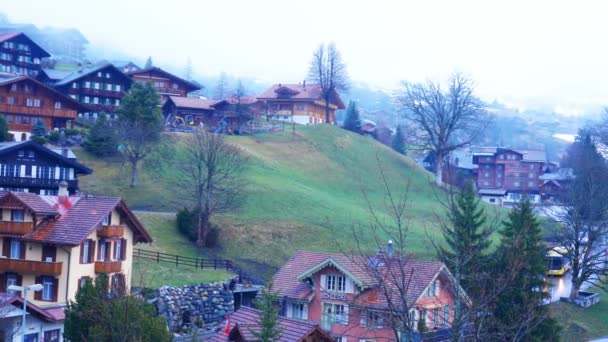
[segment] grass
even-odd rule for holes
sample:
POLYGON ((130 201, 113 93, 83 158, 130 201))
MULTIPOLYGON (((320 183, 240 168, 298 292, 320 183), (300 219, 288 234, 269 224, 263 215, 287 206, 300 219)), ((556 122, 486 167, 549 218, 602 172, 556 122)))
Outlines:
MULTIPOLYGON (((176 267, 170 264, 158 264, 153 261, 135 258, 134 257, 132 277, 132 281, 135 286, 141 286, 153 288, 157 288, 163 285, 181 285, 199 283, 207 283, 225 280, 234 275, 230 273, 222 270, 196 270, 182 266, 176 267)), ((151 234, 154 240, 153 244, 140 244, 135 247, 137 248, 171 254, 176 254, 181 256, 196 257, 200 256, 198 249, 175 230, 175 217, 171 215, 137 213, 138 217, 142 222, 151 234)))
POLYGON ((608 336, 608 293, 596 287, 593 291, 601 294, 601 302, 586 309, 564 302, 557 302, 550 305, 549 308, 550 314, 563 326, 562 337, 562 341, 586 341, 590 339, 604 336, 608 336))

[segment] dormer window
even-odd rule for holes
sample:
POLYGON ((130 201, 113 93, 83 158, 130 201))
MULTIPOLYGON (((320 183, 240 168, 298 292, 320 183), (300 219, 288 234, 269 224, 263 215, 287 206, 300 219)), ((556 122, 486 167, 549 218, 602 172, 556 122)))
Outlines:
POLYGON ((11 221, 18 222, 23 222, 24 220, 24 210, 20 209, 13 209, 11 212, 11 221))
POLYGON ((438 280, 436 280, 432 282, 427 289, 425 294, 427 298, 428 297, 438 296, 439 292, 439 289, 440 285, 438 280))
POLYGON ((102 225, 106 226, 110 225, 111 221, 111 213, 109 214, 103 218, 102 225))
POLYGON ((346 278, 345 276, 333 275, 326 275, 325 278, 325 289, 328 291, 346 292, 346 278))
POLYGON ((25 155, 25 151, 23 150, 19 150, 18 153, 18 157, 24 157, 25 155))

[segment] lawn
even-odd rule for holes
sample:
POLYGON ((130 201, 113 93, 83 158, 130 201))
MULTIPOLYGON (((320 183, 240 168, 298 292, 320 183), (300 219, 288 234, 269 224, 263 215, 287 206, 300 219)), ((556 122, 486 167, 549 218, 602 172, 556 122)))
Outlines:
POLYGON ((601 302, 586 309, 564 302, 559 302, 551 304, 549 308, 551 315, 563 326, 562 337, 562 341, 586 341, 590 339, 604 336, 608 336, 608 293, 600 289, 596 288, 594 292, 601 292, 601 302))
MULTIPOLYGON (((142 259, 134 258, 132 278, 133 285, 154 288, 164 285, 178 285, 224 281, 233 275, 231 273, 221 270, 195 270, 191 268, 181 266, 177 267, 171 264, 158 264, 153 261, 142 259)), ((199 257, 200 254, 196 247, 176 231, 175 224, 175 217, 171 215, 158 214, 136 213, 138 217, 145 226, 152 236, 155 241, 151 244, 138 244, 136 248, 189 257, 199 257)))

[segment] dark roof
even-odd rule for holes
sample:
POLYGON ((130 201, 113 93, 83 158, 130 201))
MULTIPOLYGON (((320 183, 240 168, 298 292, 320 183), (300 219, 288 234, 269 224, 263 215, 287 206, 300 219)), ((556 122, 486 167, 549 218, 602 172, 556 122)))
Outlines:
POLYGON ((185 108, 197 109, 206 110, 214 110, 213 106, 219 102, 216 100, 211 100, 195 98, 175 96, 169 96, 168 102, 170 101, 175 104, 176 107, 185 108))
POLYGON ((98 63, 86 66, 72 72, 54 85, 58 86, 62 86, 86 76, 99 71, 103 69, 108 68, 114 69, 115 72, 126 80, 130 83, 133 81, 119 69, 111 63, 107 61, 100 61, 98 63))
POLYGON ((112 61, 111 63, 115 66, 122 69, 128 66, 133 66, 138 69, 142 69, 139 66, 131 61, 112 61))
MULTIPOLYGON (((63 321, 65 317, 64 315, 59 315, 55 312, 55 308, 47 310, 48 309, 43 309, 37 306, 30 301, 26 302, 26 312, 34 315, 48 322, 54 322, 63 321)), ((6 293, 0 292, 0 310, 2 310, 4 305, 12 305, 21 310, 23 306, 23 299, 18 296, 6 293)), ((63 306, 60 311, 64 311, 63 306)))
MULTIPOLYGON (((301 341, 312 333, 317 332, 325 337, 324 341, 334 341, 327 334, 321 331, 316 323, 309 321, 283 317, 279 317, 278 323, 281 333, 276 342, 294 342, 301 341)), ((249 307, 243 306, 230 316, 230 331, 236 328, 245 341, 250 342, 260 340, 251 333, 260 331, 260 319, 261 311, 249 307)), ((212 342, 227 342, 227 337, 224 331, 221 331, 206 340, 212 342)))
POLYGON ((30 44, 33 44, 34 49, 38 50, 38 52, 43 58, 45 57, 49 57, 51 56, 49 52, 48 52, 44 49, 38 44, 29 37, 29 36, 22 32, 8 32, 10 33, 6 33, 0 34, 0 43, 4 42, 5 41, 13 39, 17 37, 22 36, 29 40, 30 44))
POLYGON ((43 73, 51 80, 54 81, 58 81, 63 79, 67 77, 72 71, 60 70, 50 69, 44 68, 40 71, 43 73))
POLYGON ((547 162, 546 151, 542 150, 529 150, 517 149, 494 147, 472 147, 472 155, 485 156, 491 156, 501 152, 510 151, 522 155, 522 160, 529 162, 547 162))
MULTIPOLYGON (((239 99, 235 97, 231 97, 219 101, 215 101, 217 102, 211 106, 215 107, 224 104, 228 104, 232 105, 237 104, 239 103, 239 99)), ((245 96, 240 98, 240 104, 243 105, 248 105, 256 103, 259 101, 256 97, 245 96)))
MULTIPOLYGON (((289 94, 289 97, 285 98, 288 100, 315 101, 322 100, 322 90, 320 84, 275 84, 269 88, 256 98, 265 100, 280 99, 280 94, 289 94)), ((340 109, 344 109, 345 107, 343 102, 337 92, 334 92, 330 101, 340 109)))
POLYGON ((35 150, 46 154, 74 168, 76 173, 85 174, 87 175, 92 173, 93 170, 71 158, 69 158, 69 153, 67 157, 33 141, 24 141, 22 142, 6 142, 0 143, 0 156, 13 152, 20 149, 27 148, 31 148, 35 150))
POLYGON ((57 90, 42 83, 35 79, 34 79, 27 75, 18 75, 10 73, 0 73, 0 85, 5 85, 23 81, 30 82, 35 84, 45 89, 50 92, 55 96, 59 98, 63 101, 68 102, 72 104, 76 107, 78 111, 85 110, 87 109, 81 103, 74 99, 64 94, 57 90))
POLYGON ((191 91, 198 90, 202 88, 199 84, 183 79, 160 68, 152 66, 153 67, 146 68, 139 70, 133 71, 126 74, 132 77, 132 76, 136 76, 140 74, 153 73, 158 73, 163 75, 163 76, 185 84, 189 88, 187 92, 191 91))
POLYGON ((70 196, 61 203, 57 196, 47 196, 30 193, 11 192, 7 193, 0 193, 0 201, 11 196, 17 199, 34 212, 52 215, 55 217, 39 223, 36 230, 21 236, 24 240, 67 245, 78 245, 94 230, 100 226, 104 218, 114 209, 118 210, 125 217, 127 225, 134 231, 134 242, 152 242, 152 238, 132 212, 128 208, 125 202, 116 197, 70 196))

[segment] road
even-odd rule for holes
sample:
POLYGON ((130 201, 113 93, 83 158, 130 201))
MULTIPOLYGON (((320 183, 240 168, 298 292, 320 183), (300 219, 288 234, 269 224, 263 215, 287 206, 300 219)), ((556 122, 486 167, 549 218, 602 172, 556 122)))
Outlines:
MULTIPOLYGON (((567 297, 570 295, 571 287, 571 270, 564 275, 560 277, 552 276, 548 276, 548 279, 552 285, 550 290, 551 298, 550 302, 555 302, 560 300, 560 297, 567 297)), ((585 282, 580 290, 587 289, 594 284, 589 282, 585 282)))

